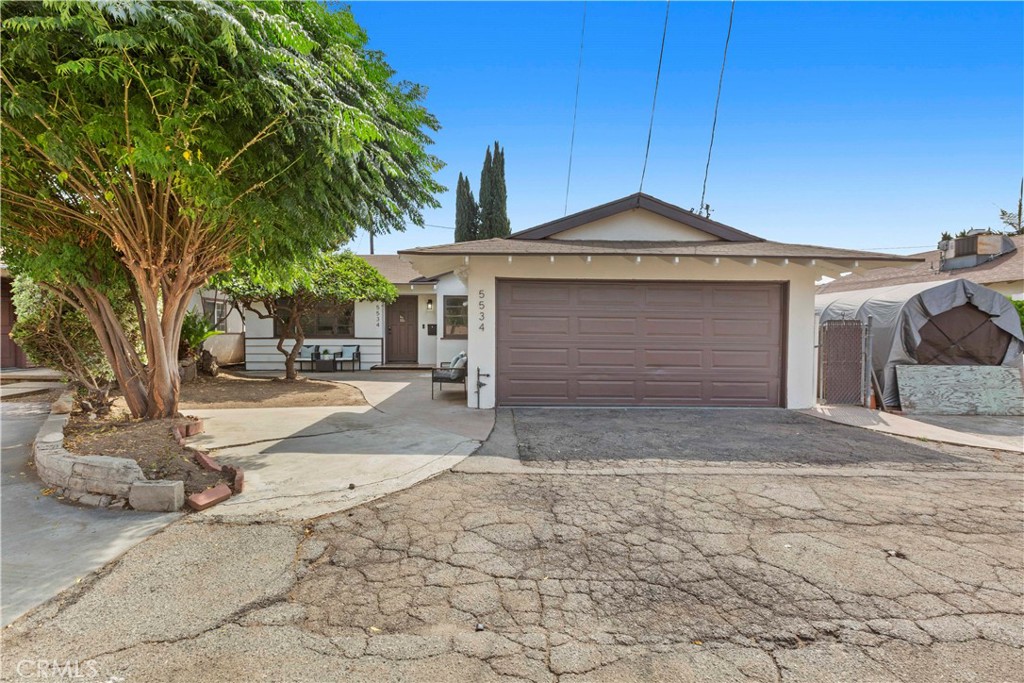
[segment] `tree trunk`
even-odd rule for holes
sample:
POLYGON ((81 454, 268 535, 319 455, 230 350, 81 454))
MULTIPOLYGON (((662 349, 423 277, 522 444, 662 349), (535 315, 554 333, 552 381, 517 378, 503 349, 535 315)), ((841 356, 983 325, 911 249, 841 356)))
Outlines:
POLYGON ((187 311, 189 301, 194 289, 181 287, 164 287, 160 297, 154 287, 140 287, 140 293, 146 312, 144 323, 148 366, 148 407, 144 416, 151 419, 173 417, 177 415, 180 395, 180 378, 178 358, 182 322, 187 311))
POLYGON ((281 327, 281 333, 278 339, 277 350, 285 356, 285 380, 296 380, 298 377, 296 369, 296 361, 304 342, 304 334, 300 322, 300 314, 303 309, 302 303, 297 298, 292 301, 287 321, 281 327), (296 341, 290 350, 285 350, 285 343, 290 337, 296 341), (292 334, 289 338, 289 330, 292 334))

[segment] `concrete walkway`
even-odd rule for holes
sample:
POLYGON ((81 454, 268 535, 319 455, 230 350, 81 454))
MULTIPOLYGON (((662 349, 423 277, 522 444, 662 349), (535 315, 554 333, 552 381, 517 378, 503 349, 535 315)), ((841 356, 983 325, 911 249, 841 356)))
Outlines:
POLYGON ((190 444, 212 450, 218 461, 243 467, 247 483, 244 493, 203 513, 211 518, 229 520, 274 519, 302 520, 353 507, 378 497, 405 488, 454 466, 477 448, 493 426, 493 411, 468 411, 462 392, 448 391, 443 399, 430 401, 429 377, 420 372, 359 373, 320 373, 314 378, 343 381, 359 388, 369 401, 365 406, 188 410, 206 421, 206 433, 190 439, 190 444))
POLYGON ((5 384, 0 384, 0 399, 17 397, 43 393, 53 389, 61 389, 66 387, 65 383, 54 381, 19 381, 5 384))
POLYGON ((994 418, 990 416, 917 416, 913 418, 854 406, 820 406, 799 412, 829 421, 899 436, 974 447, 1024 453, 1024 418, 1019 417, 994 418))
POLYGON ((104 565, 178 517, 178 514, 156 514, 88 508, 62 503, 41 494, 44 487, 29 464, 32 442, 48 411, 48 405, 36 403, 9 403, 0 405, 2 428, 0 503, 0 592, 2 596, 0 623, 7 625, 30 609, 48 600, 83 577, 104 565))

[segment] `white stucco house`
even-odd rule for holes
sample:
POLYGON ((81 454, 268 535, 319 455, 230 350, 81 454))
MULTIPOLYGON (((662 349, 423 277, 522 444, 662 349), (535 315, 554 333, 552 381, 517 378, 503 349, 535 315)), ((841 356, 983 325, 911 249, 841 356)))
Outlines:
POLYGON ((189 308, 203 316, 215 326, 221 333, 204 341, 203 348, 213 354, 221 365, 230 365, 243 363, 245 359, 245 320, 240 312, 224 294, 212 289, 201 289, 194 293, 190 301, 189 308))
MULTIPOLYGON (((365 370, 384 365, 391 367, 431 367, 467 348, 467 298, 465 285, 451 270, 426 277, 398 255, 361 255, 399 290, 396 302, 387 305, 380 302, 355 302, 344 306, 324 305, 311 316, 304 330, 306 344, 320 346, 322 351, 339 352, 343 345, 359 345, 360 367, 365 370)), ((278 351, 273 321, 247 313, 245 344, 246 369, 251 370, 283 370, 285 357, 278 351)))
MULTIPOLYGON (((413 249, 399 252, 419 273, 448 274, 408 288, 418 304, 417 322, 444 322, 446 313, 465 302, 468 318, 456 317, 458 338, 442 346, 450 330, 443 330, 433 345, 421 337, 416 360, 430 365, 464 346, 468 354, 468 407, 490 408, 499 405, 776 406, 802 409, 813 405, 815 393, 815 281, 830 275, 917 264, 918 258, 768 241, 640 193, 515 233, 509 237, 413 249)), ((382 344, 385 314, 361 316, 356 305, 355 334, 371 343, 382 344)))

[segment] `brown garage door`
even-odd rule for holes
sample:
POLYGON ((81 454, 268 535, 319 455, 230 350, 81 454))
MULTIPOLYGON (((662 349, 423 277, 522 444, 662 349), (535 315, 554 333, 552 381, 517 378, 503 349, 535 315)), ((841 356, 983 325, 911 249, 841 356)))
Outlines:
POLYGON ((601 281, 580 282, 500 280, 497 285, 497 388, 499 405, 665 405, 776 406, 781 405, 783 285, 774 283, 673 283, 601 281))

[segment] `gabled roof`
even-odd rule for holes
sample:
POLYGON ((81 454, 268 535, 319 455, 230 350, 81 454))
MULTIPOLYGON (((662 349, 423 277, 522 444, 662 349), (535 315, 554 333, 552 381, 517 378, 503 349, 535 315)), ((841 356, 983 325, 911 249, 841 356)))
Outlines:
POLYGON ((604 204, 512 234, 508 239, 517 240, 540 240, 617 214, 636 209, 643 209, 668 219, 701 231, 725 241, 738 242, 764 241, 758 237, 721 223, 708 219, 675 205, 668 203, 646 194, 639 192, 623 198, 604 204))
POLYGON ((430 278, 426 278, 407 261, 396 255, 359 255, 385 277, 391 284, 406 284, 419 282, 432 281, 430 278))
POLYGON ((892 286, 911 283, 940 281, 961 278, 981 284, 1015 281, 1024 279, 1024 236, 1010 236, 1017 250, 995 257, 991 260, 976 266, 946 271, 940 270, 940 251, 935 249, 915 254, 910 257, 920 262, 908 268, 881 268, 858 274, 847 275, 819 287, 818 293, 830 293, 892 286))

